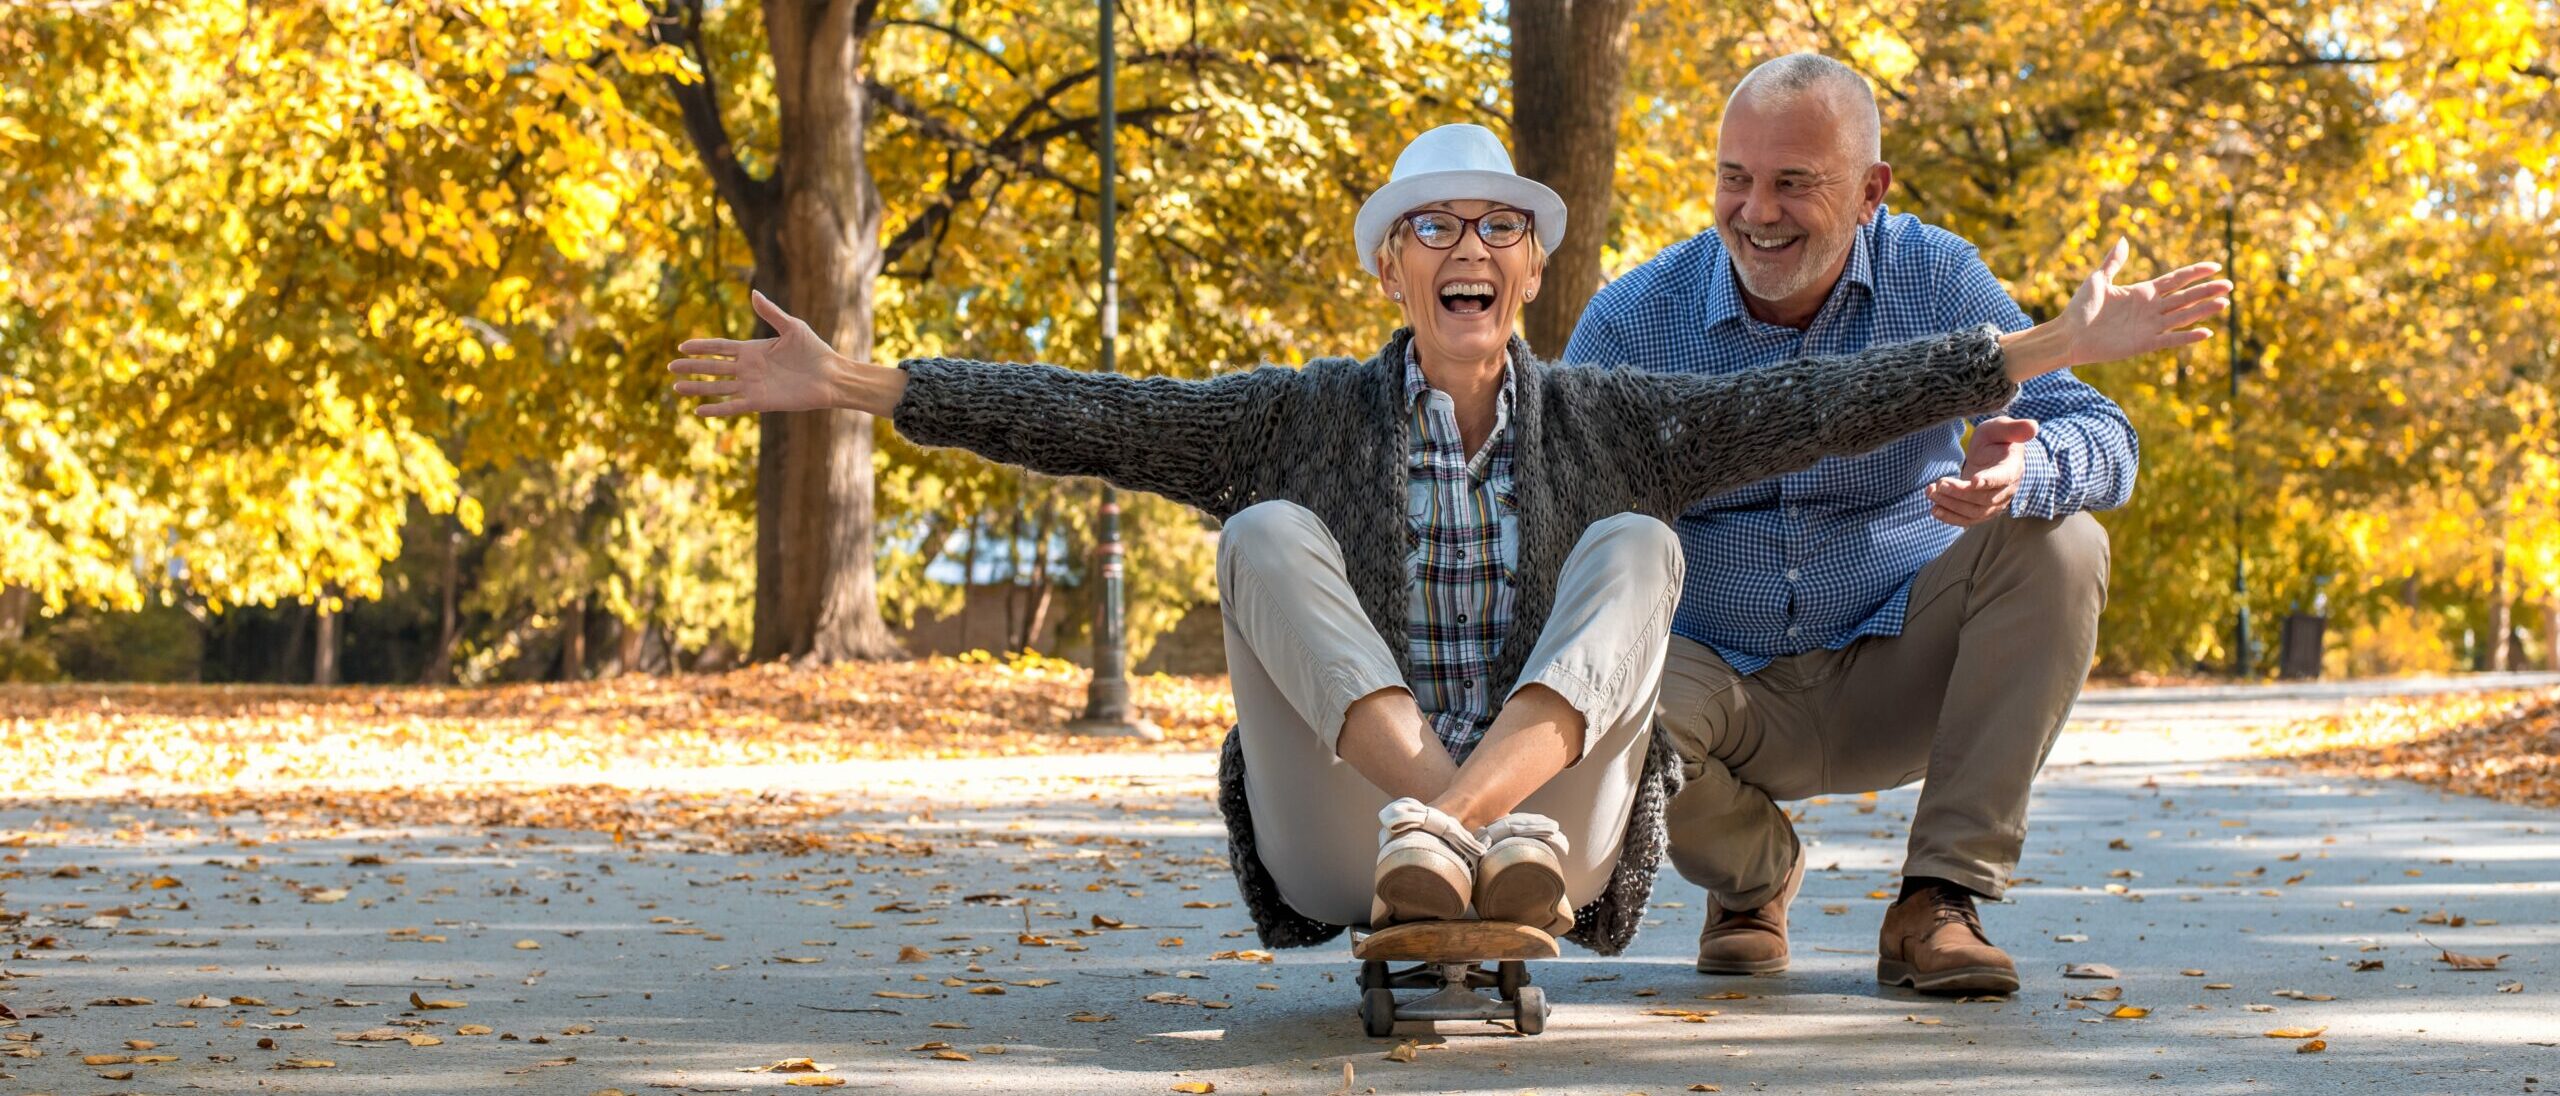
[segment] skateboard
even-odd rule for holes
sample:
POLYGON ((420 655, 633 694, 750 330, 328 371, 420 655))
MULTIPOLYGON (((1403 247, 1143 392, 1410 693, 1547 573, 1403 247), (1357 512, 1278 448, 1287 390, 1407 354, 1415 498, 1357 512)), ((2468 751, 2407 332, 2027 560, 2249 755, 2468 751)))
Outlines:
POLYGON ((1367 1036, 1390 1037, 1398 1021, 1509 1020, 1522 1035, 1540 1034, 1550 1010, 1541 989, 1530 984, 1528 960, 1556 958, 1559 950, 1553 937, 1540 929, 1516 923, 1465 920, 1410 923, 1352 937, 1353 956, 1362 962, 1360 1013, 1367 1036), (1398 1003, 1396 990, 1433 990, 1429 995, 1398 1003), (1412 962, 1415 966, 1390 971, 1389 962, 1412 962), (1476 992, 1494 988, 1498 1000, 1476 992))

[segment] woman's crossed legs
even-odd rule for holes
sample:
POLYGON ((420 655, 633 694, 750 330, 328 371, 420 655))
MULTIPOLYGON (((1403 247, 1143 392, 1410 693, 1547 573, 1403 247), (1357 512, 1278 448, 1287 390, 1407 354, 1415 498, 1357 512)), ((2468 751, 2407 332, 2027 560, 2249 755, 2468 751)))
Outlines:
POLYGON ((1380 847, 1405 830, 1463 827, 1469 837, 1448 839, 1449 853, 1469 862, 1494 838, 1494 867, 1522 849, 1553 865, 1568 911, 1604 890, 1619 849, 1644 759, 1681 572, 1677 541, 1661 521, 1628 513, 1590 525, 1559 573, 1554 606, 1500 714, 1463 765, 1452 762, 1401 678, 1396 661, 1351 591, 1338 545, 1312 512, 1277 501, 1250 508, 1230 518, 1220 541, 1219 574, 1231 682, 1236 693, 1247 797, 1261 858, 1290 906, 1308 917, 1334 924, 1368 924, 1379 911, 1380 847), (1426 822, 1423 806, 1444 820, 1426 822))

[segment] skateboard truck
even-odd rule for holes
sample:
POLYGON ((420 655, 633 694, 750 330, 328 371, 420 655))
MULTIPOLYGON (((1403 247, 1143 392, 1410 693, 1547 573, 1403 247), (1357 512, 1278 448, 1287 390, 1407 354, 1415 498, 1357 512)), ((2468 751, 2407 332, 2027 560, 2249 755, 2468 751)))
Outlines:
POLYGON ((1360 1011, 1366 1035, 1389 1037, 1398 1021, 1508 1020, 1521 1035, 1540 1034, 1550 1011, 1542 989, 1530 984, 1527 960, 1556 957, 1558 949, 1551 935, 1529 926, 1505 922, 1453 921, 1411 923, 1353 937, 1353 954, 1363 962, 1358 982, 1363 992, 1360 1011), (1397 990, 1432 990, 1428 995, 1399 1003, 1397 990), (1410 968, 1390 969, 1390 961, 1412 961, 1410 968), (1478 992, 1492 988, 1493 998, 1478 992))

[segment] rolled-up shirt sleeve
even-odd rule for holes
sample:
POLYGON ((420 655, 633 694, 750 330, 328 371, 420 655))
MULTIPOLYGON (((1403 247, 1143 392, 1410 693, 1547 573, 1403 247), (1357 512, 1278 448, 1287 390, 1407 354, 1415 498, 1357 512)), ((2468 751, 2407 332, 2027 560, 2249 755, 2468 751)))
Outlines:
MULTIPOLYGON (((2036 421, 2039 433, 2027 446, 2020 485, 2008 508, 2011 516, 2052 519, 2078 512, 2112 510, 2130 500, 2139 465, 2139 438, 2119 406, 2067 370, 2033 379, 2021 388, 2018 398, 1999 415, 2036 421)), ((2034 325, 1972 249, 1953 257, 1942 282, 1940 330, 1957 330, 1987 322, 2005 331, 2020 331, 2034 325)))

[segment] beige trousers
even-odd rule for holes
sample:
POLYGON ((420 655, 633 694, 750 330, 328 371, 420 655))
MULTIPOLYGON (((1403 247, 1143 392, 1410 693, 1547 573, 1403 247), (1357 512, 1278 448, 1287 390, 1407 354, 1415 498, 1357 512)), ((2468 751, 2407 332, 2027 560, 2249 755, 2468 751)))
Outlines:
MULTIPOLYGON (((1288 905, 1309 918, 1337 925, 1365 924, 1370 914, 1379 811, 1391 799, 1336 755, 1346 710, 1353 702, 1383 689, 1406 687, 1393 653, 1364 614, 1349 584, 1338 543, 1313 513, 1290 502, 1263 502, 1226 521, 1219 544, 1218 574, 1230 678, 1236 701, 1247 798, 1259 854, 1288 905)), ((1546 684, 1586 718, 1581 758, 1530 796, 1517 810, 1545 815, 1560 823, 1570 846, 1563 865, 1569 899, 1576 908, 1600 896, 1616 863, 1646 753, 1683 566, 1676 539, 1661 521, 1629 513, 1591 524, 1561 568, 1553 609, 1513 688, 1546 684)))
POLYGON ((1683 758, 1687 784, 1667 809, 1671 861, 1684 877, 1712 891, 1729 908, 1752 908, 1774 897, 1799 851, 1798 841, 1779 800, 1880 790, 1926 778, 1911 828, 1904 874, 1945 878, 1995 898, 2004 892, 2021 852, 2030 789, 2088 673, 2108 580, 2108 542, 2103 528, 2085 513, 2056 520, 1999 517, 1969 529, 1916 576, 1902 634, 1864 638, 1839 651, 1819 650, 1780 659, 1754 675, 1741 676, 1704 644, 1672 638, 1659 718, 1683 758))

